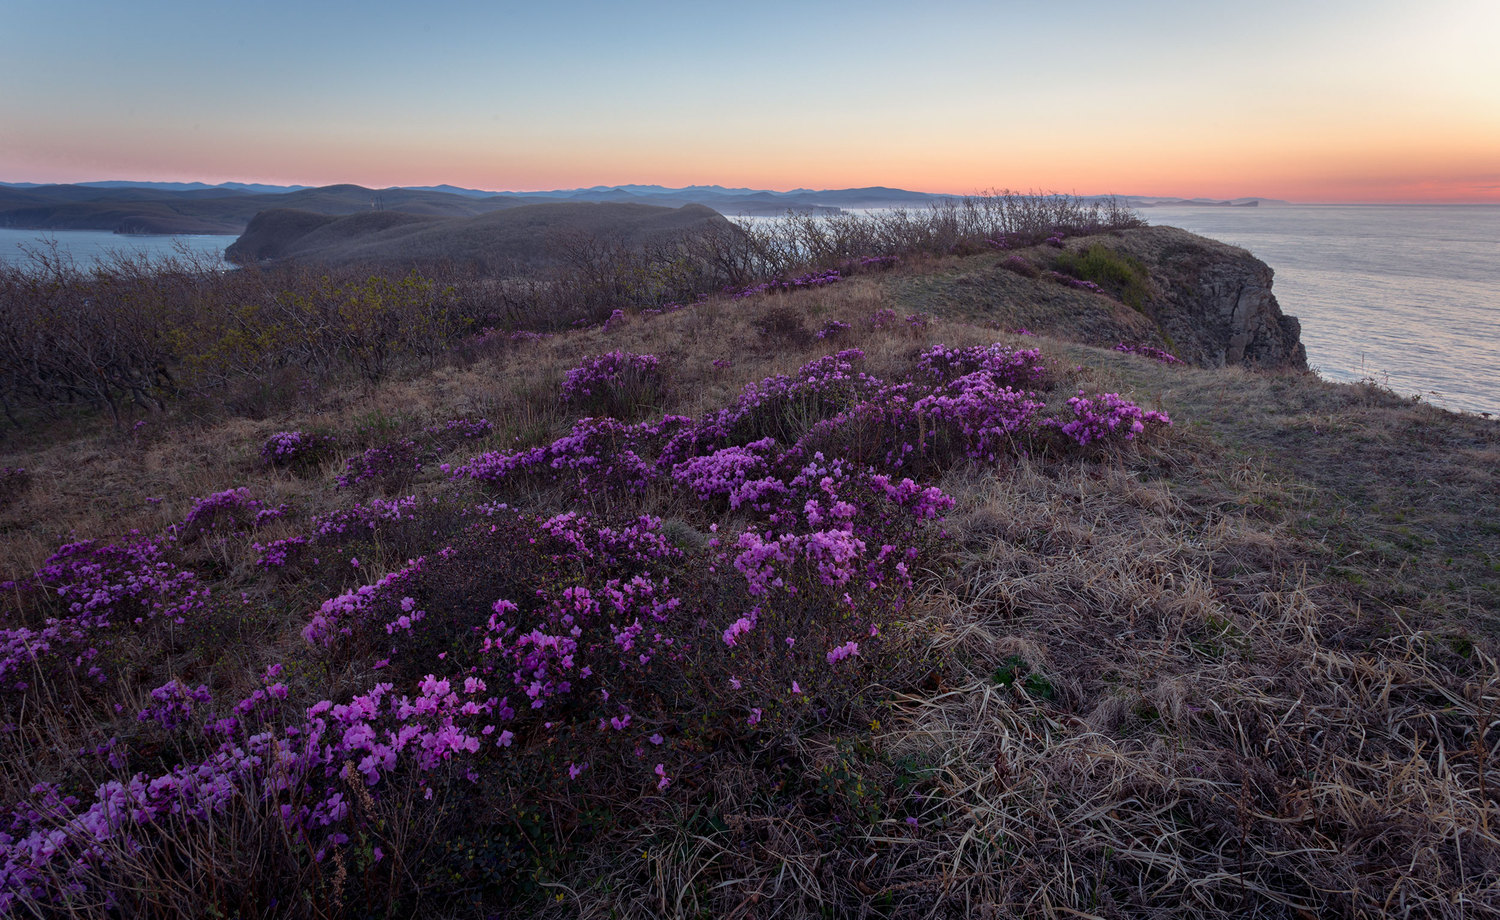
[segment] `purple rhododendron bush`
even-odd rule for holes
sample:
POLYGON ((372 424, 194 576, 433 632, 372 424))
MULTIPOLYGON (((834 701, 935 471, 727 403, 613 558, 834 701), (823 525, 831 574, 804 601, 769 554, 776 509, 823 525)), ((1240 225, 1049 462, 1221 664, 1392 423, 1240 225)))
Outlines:
MULTIPOLYGON (((0 907, 130 912, 150 905, 133 881, 141 872, 185 880, 216 870, 193 863, 252 845, 270 872, 303 883, 302 893, 243 890, 238 896, 270 907, 278 897, 339 910, 412 883, 516 896, 565 869, 584 842, 648 811, 687 807, 729 758, 757 763, 769 784, 792 782, 806 737, 878 723, 891 695, 918 687, 935 665, 887 636, 905 621, 955 502, 936 482, 947 469, 990 465, 1032 453, 1093 455, 1169 427, 1168 417, 1109 393, 1053 418, 1034 389, 1054 377, 1040 351, 996 345, 922 350, 903 379, 883 380, 861 369, 866 355, 851 347, 747 386, 725 407, 695 418, 671 414, 633 423, 603 414, 578 419, 566 435, 536 447, 488 451, 442 468, 455 487, 442 495, 375 498, 311 517, 303 531, 263 542, 259 536, 288 513, 238 485, 195 499, 183 520, 163 533, 63 545, 41 569, 4 585, 10 615, 0 664, 9 732, 41 732, 45 701, 66 700, 72 719, 97 721, 74 769, 20 791, 0 840, 0 907), (248 600, 203 564, 212 543, 248 542, 265 577, 327 586, 292 647, 252 684, 216 689, 213 673, 142 682, 140 659, 232 627, 248 600), (408 559, 379 569, 359 563, 359 547, 394 543, 401 525, 408 559)), ((491 434, 488 420, 459 418, 352 453, 332 483, 335 490, 400 489, 446 453, 491 434)), ((618 352, 587 358, 564 377, 561 403, 634 411, 641 387, 667 388, 670 370, 655 355, 618 352)), ((303 470, 336 439, 282 430, 258 446, 263 466, 303 470)), ((925 809, 914 790, 863 805, 902 819, 925 809)))
MULTIPOLYGON (((278 417, 214 429, 231 460, 183 474, 181 494, 132 496, 160 525, 69 534, 0 583, 0 916, 1049 916, 1477 914, 1495 907, 1497 850, 1485 827, 1496 688, 1484 644, 1328 614, 1377 602, 1307 574, 1319 550, 1283 516, 1290 494, 1159 408, 1187 389, 1146 403, 1121 384, 1138 374, 1152 393, 1211 379, 1146 346, 1117 348, 1155 361, 1010 336, 870 303, 870 279, 829 269, 547 338, 516 339, 464 369, 415 378, 404 397, 425 410, 364 420, 357 394, 317 418, 278 417), (508 380, 487 403, 466 389, 489 376, 508 380), (1114 360, 1113 377, 1077 362, 1114 360)), ((5 469, 30 469, 15 507, 34 508, 47 474, 7 457, 5 469)), ((895 261, 865 262, 859 272, 896 272, 895 261)))

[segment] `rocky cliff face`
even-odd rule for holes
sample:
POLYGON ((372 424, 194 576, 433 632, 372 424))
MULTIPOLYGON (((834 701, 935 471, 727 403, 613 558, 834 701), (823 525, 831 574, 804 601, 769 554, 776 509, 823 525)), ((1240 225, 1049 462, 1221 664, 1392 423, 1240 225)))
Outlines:
POLYGON ((1308 369, 1297 318, 1283 314, 1272 290, 1273 270, 1246 250, 1171 227, 1147 227, 1108 237, 1105 245, 1142 260, 1150 275, 1150 292, 1144 308, 1181 358, 1203 366, 1247 365, 1252 367, 1308 369))

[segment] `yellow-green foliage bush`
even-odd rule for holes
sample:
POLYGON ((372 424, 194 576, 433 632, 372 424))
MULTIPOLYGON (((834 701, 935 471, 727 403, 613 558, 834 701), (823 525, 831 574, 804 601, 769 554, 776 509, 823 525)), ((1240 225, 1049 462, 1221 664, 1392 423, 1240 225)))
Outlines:
POLYGON ((1118 253, 1101 244, 1093 244, 1084 252, 1063 251, 1056 256, 1053 263, 1057 270, 1080 280, 1092 282, 1109 292, 1134 309, 1144 311, 1147 294, 1147 271, 1140 259, 1118 253))

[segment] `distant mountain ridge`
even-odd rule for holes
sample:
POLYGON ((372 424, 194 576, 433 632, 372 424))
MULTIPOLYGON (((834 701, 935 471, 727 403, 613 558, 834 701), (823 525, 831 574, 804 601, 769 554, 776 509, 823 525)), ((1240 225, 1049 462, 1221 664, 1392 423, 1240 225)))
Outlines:
POLYGON ((1228 199, 1193 198, 1189 199, 1166 197, 1129 197, 1124 199, 1131 208, 1148 208, 1161 206, 1256 207, 1263 204, 1270 205, 1290 205, 1287 200, 1252 197, 1228 199))
POLYGON ((218 184, 110 180, 72 184, 0 183, 0 227, 43 230, 102 230, 125 234, 240 234, 263 209, 288 208, 328 215, 344 215, 367 211, 393 210, 424 216, 473 216, 524 204, 554 201, 631 203, 675 208, 690 204, 703 205, 727 216, 779 216, 789 211, 830 215, 852 208, 923 207, 959 196, 880 187, 817 190, 800 188, 784 192, 708 185, 673 188, 657 185, 627 185, 525 192, 497 192, 446 185, 374 189, 348 184, 321 187, 281 186, 235 182, 218 184))
POLYGON ((344 215, 366 211, 398 211, 421 216, 445 217, 474 216, 521 203, 520 199, 501 197, 476 198, 437 192, 401 189, 374 190, 352 185, 337 185, 320 188, 290 189, 274 193, 256 193, 241 189, 167 189, 137 186, 104 188, 78 185, 40 186, 25 188, 0 185, 0 227, 42 230, 101 230, 124 234, 241 234, 256 214, 274 208, 291 208, 326 215, 344 215))
MULTIPOLYGON (((690 204, 706 206, 726 216, 779 216, 789 211, 829 215, 852 209, 904 207, 923 208, 962 196, 878 186, 838 189, 774 191, 706 185, 679 188, 637 184, 527 192, 491 191, 446 185, 374 189, 348 184, 314 187, 232 182, 221 183, 108 180, 60 185, 0 182, 0 227, 41 230, 102 230, 125 234, 243 234, 254 216, 264 210, 286 208, 334 216, 370 211, 396 211, 428 217, 470 217, 520 205, 552 201, 629 203, 675 208, 690 204)), ((1251 206, 1262 203, 1285 204, 1271 199, 1240 198, 1228 201, 1119 195, 1129 206, 1146 208, 1166 205, 1251 206)))

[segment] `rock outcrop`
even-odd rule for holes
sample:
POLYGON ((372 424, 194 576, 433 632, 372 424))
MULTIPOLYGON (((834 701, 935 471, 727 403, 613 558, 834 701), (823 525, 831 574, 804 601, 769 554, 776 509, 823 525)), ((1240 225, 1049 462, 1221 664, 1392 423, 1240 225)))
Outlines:
POLYGON ((1143 307, 1178 356, 1200 366, 1244 365, 1262 368, 1308 369, 1297 318, 1283 313, 1272 291, 1273 270, 1246 250, 1171 227, 1144 227, 1099 239, 1104 245, 1142 261, 1150 275, 1149 294, 1143 307))

